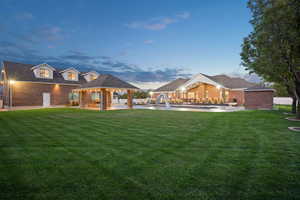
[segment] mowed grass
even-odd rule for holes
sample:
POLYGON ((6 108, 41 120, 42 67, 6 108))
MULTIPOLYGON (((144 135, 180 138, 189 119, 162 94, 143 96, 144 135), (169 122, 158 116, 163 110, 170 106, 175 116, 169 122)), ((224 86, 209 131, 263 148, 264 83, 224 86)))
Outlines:
POLYGON ((248 111, 229 113, 215 113, 193 112, 137 110, 108 111, 104 112, 73 109, 46 109, 26 111, 0 112, 0 199, 29 199, 74 200, 78 199, 133 200, 151 199, 176 200, 209 199, 279 199, 300 199, 300 133, 292 132, 287 129, 288 126, 300 125, 300 123, 287 121, 281 111, 248 111))

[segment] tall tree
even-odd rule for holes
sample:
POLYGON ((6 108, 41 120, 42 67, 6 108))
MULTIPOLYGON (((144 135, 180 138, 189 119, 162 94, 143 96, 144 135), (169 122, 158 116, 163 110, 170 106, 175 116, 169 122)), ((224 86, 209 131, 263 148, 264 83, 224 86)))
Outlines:
MULTIPOLYGON (((248 5, 252 13, 252 18, 250 22, 253 26, 253 30, 244 40, 241 56, 242 60, 242 65, 251 72, 254 72, 261 76, 266 80, 284 85, 288 91, 294 95, 300 103, 300 76, 299 72, 300 66, 300 0, 249 0, 248 5)), ((298 106, 297 117, 300 117, 300 106, 298 106)))

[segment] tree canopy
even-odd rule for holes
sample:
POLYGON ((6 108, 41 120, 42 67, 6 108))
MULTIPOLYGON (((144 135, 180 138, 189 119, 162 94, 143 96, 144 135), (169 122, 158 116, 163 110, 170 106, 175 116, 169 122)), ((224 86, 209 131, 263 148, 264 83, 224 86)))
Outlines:
POLYGON ((300 68, 300 0, 248 0, 248 6, 251 10, 252 16, 250 22, 253 27, 253 31, 244 39, 242 46, 242 50, 241 54, 242 64, 250 73, 255 73, 263 77, 266 81, 280 84, 285 86, 287 91, 291 95, 295 95, 300 101, 300 76, 299 72, 300 68))

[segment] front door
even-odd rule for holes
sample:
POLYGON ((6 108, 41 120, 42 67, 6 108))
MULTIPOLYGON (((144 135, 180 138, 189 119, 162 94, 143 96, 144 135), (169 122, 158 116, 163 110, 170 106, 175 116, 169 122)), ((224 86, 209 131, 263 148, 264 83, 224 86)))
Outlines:
POLYGON ((50 93, 43 93, 43 107, 49 107, 50 105, 50 93))

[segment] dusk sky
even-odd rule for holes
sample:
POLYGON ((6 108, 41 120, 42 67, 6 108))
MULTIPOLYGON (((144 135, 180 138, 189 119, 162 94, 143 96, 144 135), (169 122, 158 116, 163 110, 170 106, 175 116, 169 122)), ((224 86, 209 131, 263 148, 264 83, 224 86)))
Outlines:
POLYGON ((167 81, 177 77, 201 72, 211 75, 223 73, 245 73, 240 64, 240 54, 242 39, 252 30, 249 23, 250 13, 246 6, 246 0, 154 0, 106 0, 90 1, 80 0, 60 1, 56 0, 42 1, 38 0, 34 1, 0 0, 0 60, 6 60, 36 64, 46 62, 55 66, 62 67, 70 66, 86 70, 92 69, 117 75, 125 79, 133 81, 167 81))

